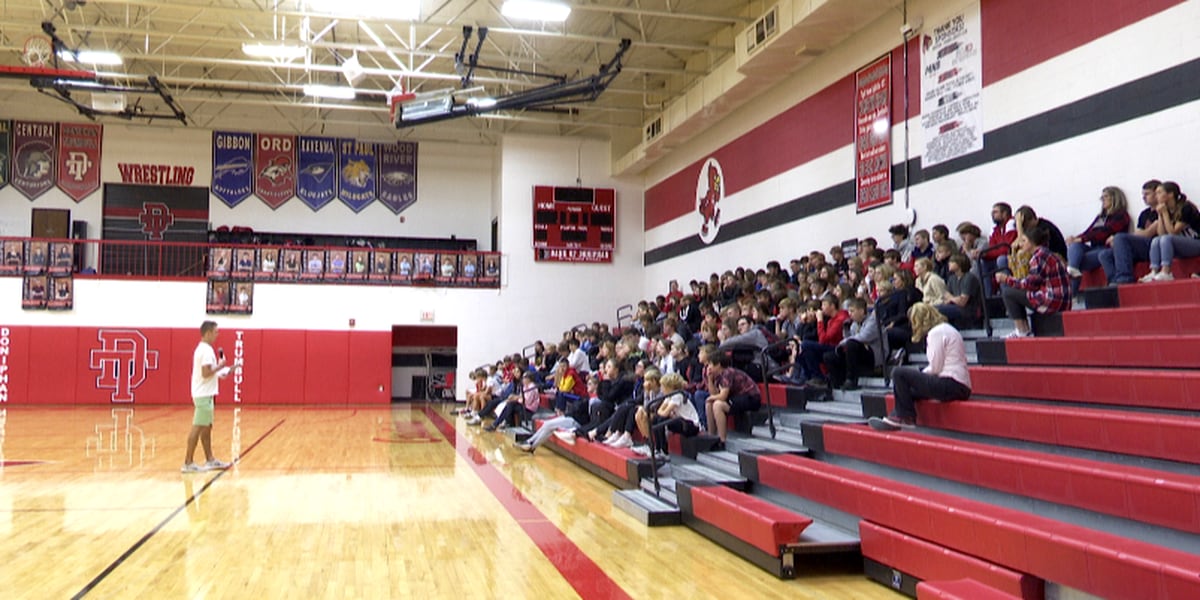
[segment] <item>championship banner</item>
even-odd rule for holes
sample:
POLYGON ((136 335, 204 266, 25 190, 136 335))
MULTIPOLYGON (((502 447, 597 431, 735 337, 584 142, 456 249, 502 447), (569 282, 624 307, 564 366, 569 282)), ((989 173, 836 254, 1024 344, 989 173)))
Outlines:
POLYGON ((337 139, 308 136, 301 136, 299 140, 298 157, 298 172, 296 186, 296 196, 313 211, 317 211, 337 197, 338 166, 337 153, 337 139))
POLYGON ((57 186, 77 203, 100 188, 100 175, 102 124, 75 124, 59 123, 58 168, 57 186))
POLYGON ((211 192, 231 209, 250 196, 254 178, 252 173, 254 140, 252 134, 231 132, 213 131, 213 168, 211 192))
POLYGON ((296 181, 295 175, 296 151, 296 137, 291 135, 256 134, 255 161, 255 194, 266 204, 273 209, 277 209, 295 195, 296 181))
POLYGON ((339 150, 339 195, 340 200, 357 213, 376 200, 375 180, 376 176, 376 143, 361 142, 351 139, 341 139, 338 144, 339 150))
POLYGON ((855 113, 855 137, 856 205, 858 213, 892 203, 891 150, 891 55, 889 54, 856 72, 855 113))
POLYGON ((0 120, 0 190, 9 184, 9 163, 11 143, 11 132, 12 122, 9 120, 0 120))
POLYGON ((417 154, 418 144, 414 142, 398 142, 394 144, 378 144, 378 160, 379 172, 377 180, 378 199, 394 213, 399 214, 417 201, 417 154))
POLYGON ((927 168, 983 149, 983 135, 980 102, 982 89, 981 24, 979 0, 973 0, 955 16, 931 29, 932 33, 921 37, 921 123, 924 136, 922 167, 927 168))
POLYGON ((30 200, 34 200, 54 186, 55 140, 56 127, 54 123, 14 121, 12 134, 13 142, 11 177, 13 186, 30 200))

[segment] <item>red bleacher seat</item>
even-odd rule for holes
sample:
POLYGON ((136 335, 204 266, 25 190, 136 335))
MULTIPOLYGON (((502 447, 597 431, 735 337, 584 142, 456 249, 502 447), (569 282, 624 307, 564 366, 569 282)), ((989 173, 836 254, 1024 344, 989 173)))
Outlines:
POLYGON ((1155 408, 1190 410, 1200 410, 1200 372, 1193 370, 1169 370, 1089 368, 1002 366, 970 367, 973 396, 995 396, 1155 408))
POLYGON ((951 581, 920 582, 917 586, 917 600, 1013 600, 1021 598, 998 590, 971 579, 960 579, 951 581))
POLYGON ((809 518, 750 495, 722 485, 696 486, 691 488, 692 507, 694 516, 717 527, 775 557, 781 557, 780 547, 797 541, 800 535, 813 521, 809 518))
MULTIPOLYGON (((1200 256, 1190 258, 1177 258, 1172 265, 1172 273, 1178 279, 1188 279, 1192 273, 1200 272, 1200 256)), ((1081 289, 1087 289, 1107 286, 1107 281, 1103 269, 1097 268, 1083 273, 1081 284, 1081 289)), ((1143 262, 1134 264, 1134 277, 1140 278, 1149 272, 1149 263, 1143 262)))
POLYGON ((757 455, 757 480, 762 484, 842 510, 891 528, 979 558, 1021 572, 1104 597, 1137 599, 1200 598, 1200 561, 1192 554, 1059 521, 1038 515, 962 498, 795 455, 757 455))
POLYGON ((1062 314, 1065 335, 1069 337, 1104 336, 1116 336, 1176 335, 1200 331, 1200 314, 1195 305, 1162 305, 1164 306, 1103 309, 1092 309, 1080 311, 1069 311, 1062 314))
POLYGON ((969 578, 982 589, 1001 594, 1005 598, 1021 598, 1025 600, 1039 600, 1044 597, 1044 582, 1040 579, 938 545, 868 521, 861 521, 859 525, 862 552, 865 557, 925 581, 949 579, 969 578))
POLYGON ((862 459, 988 488, 1200 534, 1200 477, 1169 473, 1148 469, 969 442, 913 433, 898 435, 878 432, 864 426, 827 424, 823 428, 824 449, 830 453, 862 459))
POLYGON ((1009 339, 1006 343, 1007 363, 1011 365, 1035 365, 1086 366, 1105 365, 1113 367, 1172 368, 1200 368, 1200 335, 1179 335, 1173 337, 1151 336, 1028 338, 1009 339))
MULTIPOLYGON (((1117 287, 1120 307, 1177 305, 1187 304, 1194 305, 1200 304, 1200 279, 1180 278, 1177 273, 1177 280, 1172 282, 1157 282, 1142 284, 1124 285, 1117 287)), ((1196 261, 1200 266, 1200 257, 1191 260, 1196 261)))

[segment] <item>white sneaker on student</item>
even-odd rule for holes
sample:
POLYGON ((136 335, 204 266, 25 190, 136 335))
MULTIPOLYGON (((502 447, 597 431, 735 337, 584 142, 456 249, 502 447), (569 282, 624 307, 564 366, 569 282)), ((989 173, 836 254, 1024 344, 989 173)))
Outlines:
POLYGON ((648 457, 652 454, 649 446, 644 444, 631 447, 632 451, 640 456, 648 457))
POLYGON ((214 458, 214 459, 207 461, 201 468, 207 471, 228 469, 231 465, 231 463, 225 462, 214 458))
POLYGON ((1072 266, 1068 266, 1067 271, 1070 277, 1075 278, 1082 278, 1082 272, 1077 268, 1072 266))
POLYGON ((610 446, 614 448, 628 448, 632 446, 633 442, 630 434, 626 432, 621 434, 610 446))
POLYGON ((1151 271, 1137 281, 1141 283, 1148 283, 1154 281, 1156 277, 1157 271, 1151 271))
POLYGON ((612 445, 621 435, 619 431, 613 430, 603 439, 602 443, 606 445, 612 445))
POLYGON ((575 432, 568 430, 557 430, 552 434, 557 438, 567 444, 572 445, 576 444, 576 436, 575 432))
POLYGON ((1172 281, 1175 279, 1172 273, 1168 271, 1159 271, 1154 277, 1154 281, 1172 281))

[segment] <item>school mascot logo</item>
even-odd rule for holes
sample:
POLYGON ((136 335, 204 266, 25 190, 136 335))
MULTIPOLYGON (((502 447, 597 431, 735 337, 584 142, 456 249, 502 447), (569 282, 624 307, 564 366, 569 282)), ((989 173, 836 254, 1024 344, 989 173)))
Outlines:
POLYGON ((698 177, 696 195, 696 211, 701 217, 699 235, 704 244, 710 244, 715 238, 719 230, 721 212, 719 204, 724 197, 724 180, 723 173, 720 163, 714 158, 709 158, 702 166, 698 177))
POLYGON ((144 382, 148 371, 158 369, 159 352, 149 349, 146 337, 138 330, 109 330, 103 329, 98 331, 98 339, 101 343, 101 347, 90 350, 90 369, 99 371, 96 381, 96 388, 113 390, 110 398, 113 403, 132 403, 134 399, 134 390, 144 382))

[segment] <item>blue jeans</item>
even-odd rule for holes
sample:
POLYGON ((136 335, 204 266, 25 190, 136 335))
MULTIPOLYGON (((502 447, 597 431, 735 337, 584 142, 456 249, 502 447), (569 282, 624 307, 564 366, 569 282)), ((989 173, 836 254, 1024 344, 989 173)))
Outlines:
POLYGON ((834 346, 823 344, 809 340, 803 340, 801 343, 801 352, 798 358, 800 359, 803 365, 804 376, 809 379, 825 379, 820 369, 825 352, 834 351, 834 346))
MULTIPOLYGON (((1068 246, 1068 265, 1083 272, 1089 271, 1097 268, 1101 266, 1100 255, 1106 248, 1093 248, 1082 242, 1076 242, 1068 246)), ((1072 277, 1071 282, 1073 295, 1077 293, 1081 284, 1081 279, 1072 277)))
POLYGON ((981 259, 982 267, 982 271, 980 274, 984 288, 984 292, 986 296, 991 296, 999 293, 994 287, 993 275, 999 272, 1007 272, 1009 256, 1006 254, 1000 256, 994 261, 986 259, 981 259))
POLYGON ((1133 234, 1125 233, 1119 233, 1114 236, 1111 248, 1101 251, 1099 260, 1105 272, 1108 282, 1117 284, 1134 282, 1134 263, 1149 260, 1150 256, 1151 239, 1133 234))
POLYGON ((1180 235, 1157 236, 1152 240, 1150 248, 1150 263, 1152 269, 1163 268, 1169 268, 1176 256, 1187 258, 1200 256, 1200 239, 1192 238, 1180 235))
POLYGON ((692 402, 698 414, 700 423, 707 423, 706 416, 706 403, 707 399, 710 395, 710 393, 704 390, 698 390, 692 394, 692 402))

